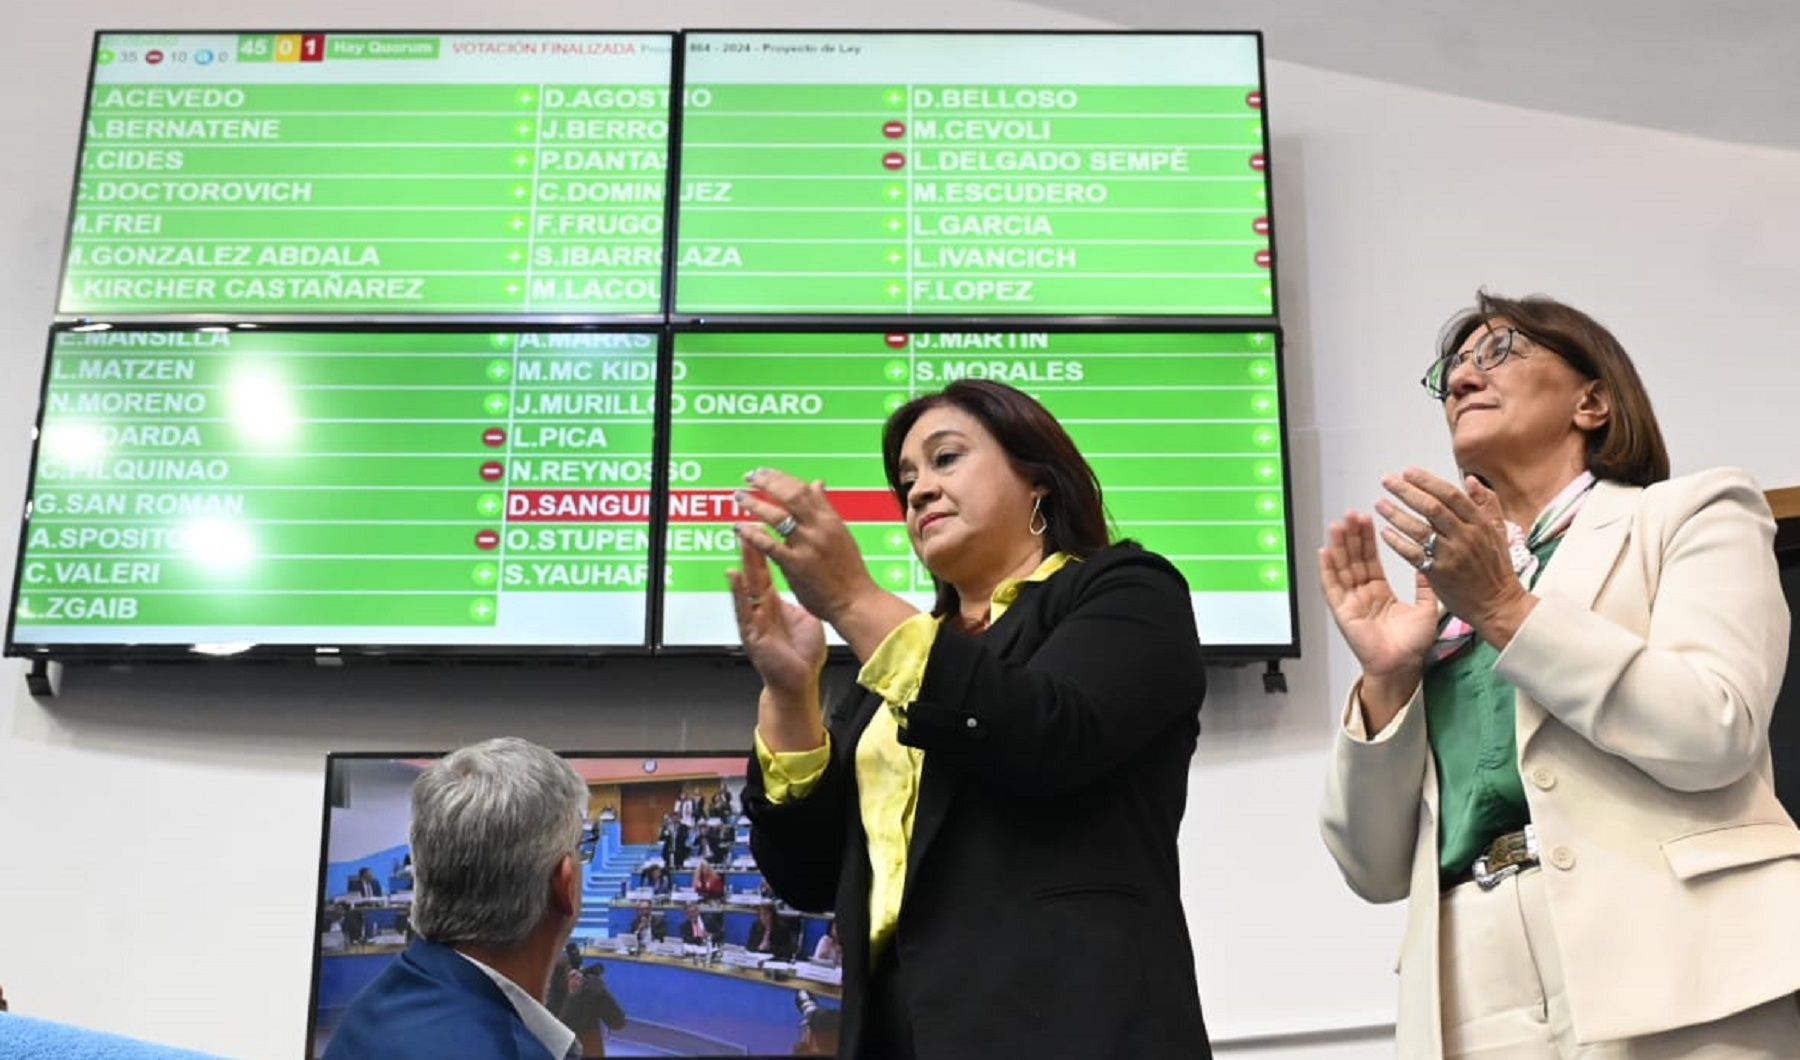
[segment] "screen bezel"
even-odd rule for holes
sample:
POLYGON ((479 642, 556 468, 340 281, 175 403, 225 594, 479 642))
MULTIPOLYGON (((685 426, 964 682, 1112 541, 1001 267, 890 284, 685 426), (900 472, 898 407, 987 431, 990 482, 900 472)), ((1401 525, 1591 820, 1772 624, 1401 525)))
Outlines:
MULTIPOLYGON (((753 28, 739 27, 684 27, 677 42, 681 90, 675 98, 676 109, 685 113, 688 37, 741 33, 762 36, 1075 37, 1117 38, 1242 37, 1254 40, 1262 130, 1263 180, 1268 219, 1270 304, 1269 314, 1103 314, 1081 313, 1012 314, 990 312, 909 314, 706 313, 679 310, 679 278, 674 267, 679 240, 679 196, 671 196, 666 226, 668 238, 664 255, 670 271, 665 287, 669 322, 676 327, 736 330, 804 330, 799 324, 818 325, 814 330, 902 329, 921 330, 1048 330, 1065 326, 1098 330, 1271 330, 1281 313, 1280 256, 1277 251, 1273 153, 1268 113, 1266 55, 1262 30, 970 29, 753 28)), ((668 159, 679 191, 682 141, 676 138, 668 159)))
MULTIPOLYGON (((1066 321, 1014 320, 990 327, 966 326, 967 318, 959 318, 952 327, 930 326, 919 318, 911 318, 888 329, 913 333, 939 331, 1110 335, 1123 334, 1223 334, 1255 331, 1272 334, 1277 378, 1277 422, 1282 480, 1289 639, 1284 643, 1252 644, 1208 643, 1205 629, 1200 629, 1202 652, 1209 663, 1236 664, 1299 657, 1301 653, 1295 553, 1292 469, 1285 354, 1287 341, 1282 328, 1271 320, 1251 327, 1227 327, 1215 319, 1203 327, 1182 327, 1161 320, 1149 321, 1133 318, 1131 326, 1103 329, 1075 325, 1066 321)), ((762 317, 753 326, 705 328, 670 327, 664 353, 672 364, 677 340, 684 334, 872 334, 884 329, 861 319, 850 324, 809 318, 807 326, 787 326, 762 317)), ((667 644, 664 637, 665 598, 667 587, 666 559, 650 576, 657 625, 651 632, 652 651, 661 657, 745 657, 741 644, 667 644)), ((659 469, 665 472, 672 456, 673 425, 668 392, 659 388, 657 436, 660 444, 659 469)), ((849 661, 854 657, 846 646, 831 645, 827 652, 834 661, 849 661)), ((729 607, 729 592, 720 587, 719 608, 729 607)), ((666 364, 661 380, 672 389, 672 372, 666 364)), ((745 453, 746 461, 754 462, 755 453, 745 453)))
MULTIPOLYGON (((442 758, 452 750, 431 751, 335 751, 326 753, 320 824, 319 853, 312 905, 309 909, 312 951, 303 1056, 312 1057, 319 1011, 318 1007, 323 961, 322 933, 318 929, 318 912, 325 900, 329 877, 333 771, 341 761, 398 761, 442 758)), ((605 750, 557 750, 556 754, 564 759, 655 760, 659 762, 698 759, 744 759, 747 771, 751 753, 747 748, 724 750, 631 751, 605 750)), ((739 1055, 735 1060, 776 1060, 739 1055)))
MULTIPOLYGON (((650 654, 650 634, 660 624, 660 594, 646 585, 643 596, 645 621, 641 636, 633 643, 610 645, 398 643, 337 643, 313 639, 247 646, 242 650, 222 654, 208 642, 20 642, 15 636, 38 471, 42 430, 47 407, 55 344, 58 336, 96 328, 62 322, 49 327, 17 541, 2 655, 69 662, 195 661, 216 662, 313 662, 330 666, 355 661, 578 661, 650 654)), ((600 325, 550 328, 525 326, 516 320, 502 330, 536 334, 634 334, 655 336, 657 412, 652 416, 652 498, 667 494, 666 440, 658 423, 667 394, 670 335, 667 329, 600 325)), ((497 330, 496 326, 443 321, 413 323, 405 327, 370 327, 359 323, 314 321, 277 326, 249 325, 258 334, 480 334, 497 330)), ((244 320, 227 324, 130 322, 105 328, 120 333, 191 333, 218 329, 243 330, 244 320)), ((651 506, 647 562, 660 569, 665 537, 666 506, 651 506)))
POLYGON ((669 250, 672 245, 667 217, 680 185, 675 159, 680 133, 679 122, 683 48, 679 30, 557 30, 456 29, 452 30, 207 28, 151 29, 98 29, 93 33, 76 151, 72 164, 62 248, 57 271, 56 304, 51 319, 58 324, 109 321, 118 324, 161 324, 305 326, 348 320, 363 324, 414 327, 428 324, 493 326, 497 321, 547 327, 579 325, 600 325, 625 330, 660 326, 667 321, 671 302, 669 250), (661 310, 648 313, 502 313, 297 312, 74 313, 63 310, 62 297, 66 285, 76 217, 102 40, 114 36, 256 36, 304 33, 332 36, 544 37, 667 38, 670 47, 668 141, 665 147, 664 229, 661 310))

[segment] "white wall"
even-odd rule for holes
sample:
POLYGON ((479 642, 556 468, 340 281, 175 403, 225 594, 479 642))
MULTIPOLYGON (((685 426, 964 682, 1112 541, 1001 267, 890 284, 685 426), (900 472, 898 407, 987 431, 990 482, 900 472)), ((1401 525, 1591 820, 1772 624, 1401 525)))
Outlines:
MULTIPOLYGON (((1187 891, 1209 1021, 1229 1055, 1281 1060, 1386 1056, 1399 910, 1366 908, 1347 894, 1319 844, 1313 820, 1335 701, 1354 676, 1347 654, 1329 635, 1309 560, 1326 517, 1373 501, 1379 474, 1407 463, 1450 469, 1433 410, 1416 385, 1439 324, 1482 283, 1507 294, 1544 290, 1590 310, 1612 325, 1639 359, 1681 471, 1724 462, 1744 463, 1771 485, 1800 484, 1800 449, 1786 442, 1800 373, 1789 364, 1800 323, 1800 157, 1490 106, 1271 62, 1269 96, 1281 292, 1287 349, 1304 660, 1287 665, 1292 694, 1266 697, 1253 671, 1215 672, 1182 840, 1187 891)), ((606 749, 739 747, 752 718, 753 684, 746 670, 716 664, 627 662, 589 670, 196 671, 171 668, 73 671, 59 700, 39 705, 12 674, 0 694, 0 977, 16 1010, 241 1057, 292 1057, 304 1037, 324 750, 444 747, 506 731, 558 746, 606 749), (189 883, 198 872, 239 881, 230 918, 195 917, 189 883), (125 974, 96 979, 77 970, 96 951, 125 974)), ((0 507, 22 499, 35 390, 52 305, 90 34, 94 28, 219 27, 217 4, 100 0, 28 7, 13 16, 6 64, 0 65, 0 141, 11 148, 0 171, 0 346, 9 386, 0 397, 0 507)), ((799 2, 750 8, 703 1, 585 7, 521 0, 502 8, 448 0, 430 15, 441 27, 592 28, 819 24, 799 2)), ((903 13, 912 26, 1069 26, 1070 18, 996 0, 938 1, 903 13)), ((420 12, 391 0, 320 0, 305 9, 313 27, 419 25, 420 12)), ((856 0, 832 8, 830 25, 902 25, 887 6, 856 0)), ((284 8, 253 1, 230 9, 234 27, 285 23, 284 8)), ((0 558, 13 555, 12 532, 0 536, 0 558)))

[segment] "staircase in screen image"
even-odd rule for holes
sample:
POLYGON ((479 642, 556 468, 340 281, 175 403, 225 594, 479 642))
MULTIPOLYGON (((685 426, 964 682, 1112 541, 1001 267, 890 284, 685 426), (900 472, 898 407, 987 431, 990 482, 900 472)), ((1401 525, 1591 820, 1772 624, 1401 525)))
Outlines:
POLYGON ((601 847, 589 868, 583 900, 582 914, 574 933, 594 938, 610 925, 610 902, 619 897, 629 888, 631 879, 640 865, 660 849, 653 844, 624 845, 613 842, 603 834, 601 847))

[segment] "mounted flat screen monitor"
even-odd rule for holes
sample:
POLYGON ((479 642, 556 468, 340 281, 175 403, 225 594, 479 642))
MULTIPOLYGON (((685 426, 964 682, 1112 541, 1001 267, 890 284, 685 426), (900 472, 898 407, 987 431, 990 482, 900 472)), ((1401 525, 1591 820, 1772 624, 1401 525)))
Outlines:
MULTIPOLYGON (((1215 659, 1292 656, 1297 650, 1279 346, 1275 332, 1218 333, 722 333, 678 333, 674 339, 674 381, 670 404, 670 464, 674 480, 695 496, 729 497, 750 467, 765 465, 828 483, 828 494, 851 528, 878 582, 926 609, 934 598, 930 576, 917 562, 880 461, 880 431, 887 416, 907 400, 965 377, 985 377, 1017 386, 1040 400, 1062 423, 1093 467, 1117 532, 1169 557, 1190 583, 1201 639, 1215 659)), ((739 561, 730 529, 714 533, 676 521, 670 522, 660 644, 666 647, 735 645, 737 634, 724 571, 739 561)))
POLYGON ((667 34, 101 33, 96 42, 59 312, 64 318, 225 314, 236 318, 397 315, 407 317, 581 316, 660 319, 673 37, 667 34))
MULTIPOLYGON (((759 1057, 835 1054, 841 975, 828 915, 803 914, 770 899, 747 844, 748 824, 740 815, 747 753, 581 753, 565 755, 589 785, 589 817, 599 831, 595 857, 586 874, 582 914, 572 937, 583 973, 581 989, 553 999, 555 1014, 579 1034, 587 1057, 759 1057), (758 929, 765 905, 772 925, 758 929)), ((330 755, 319 884, 314 974, 306 1056, 320 1057, 356 995, 397 958, 414 935, 411 913, 416 880, 409 842, 411 784, 436 755, 330 755), (382 892, 372 899, 350 883, 367 868, 382 892)))
POLYGON ((9 654, 56 656, 259 651, 267 653, 483 651, 579 654, 646 646, 654 384, 659 343, 656 334, 595 332, 304 331, 216 329, 54 331, 7 645, 9 654))
POLYGON ((1275 315, 1259 34, 1210 34, 690 32, 686 35, 675 312, 685 316, 1122 316, 1265 318, 1275 315))

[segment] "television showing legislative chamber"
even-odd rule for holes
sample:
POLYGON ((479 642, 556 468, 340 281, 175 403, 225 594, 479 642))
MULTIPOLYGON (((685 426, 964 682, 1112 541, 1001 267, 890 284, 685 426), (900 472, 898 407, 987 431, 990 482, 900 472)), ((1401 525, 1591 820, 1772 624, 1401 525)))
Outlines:
MULTIPOLYGON (((841 980, 840 956, 833 918, 789 909, 772 896, 748 848, 748 823, 741 815, 746 753, 581 753, 564 755, 588 785, 594 859, 587 869, 582 913, 566 959, 579 964, 584 989, 569 994, 556 1014, 588 1041, 602 1041, 606 1057, 733 1057, 835 1055, 841 980), (612 1024, 584 1025, 597 1012, 613 1013, 612 1024), (602 992, 616 1004, 594 1006, 585 995, 602 992)), ((394 961, 412 937, 413 866, 408 838, 411 782, 437 757, 433 754, 358 754, 329 755, 317 912, 318 925, 307 1056, 322 1057, 343 1014, 358 992, 394 961)))

